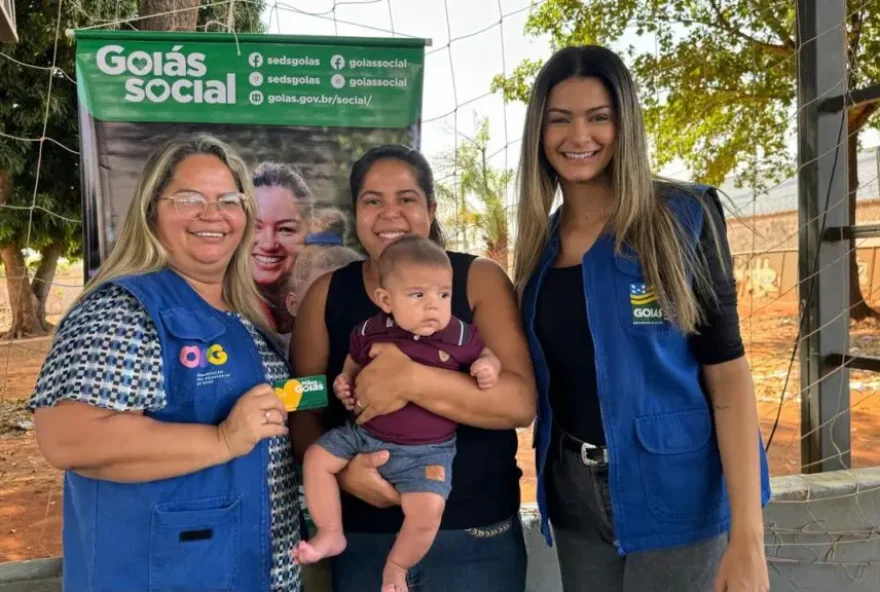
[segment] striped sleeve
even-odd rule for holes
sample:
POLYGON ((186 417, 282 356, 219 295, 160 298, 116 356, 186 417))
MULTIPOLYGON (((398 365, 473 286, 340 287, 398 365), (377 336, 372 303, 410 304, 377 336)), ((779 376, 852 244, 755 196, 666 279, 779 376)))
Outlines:
POLYGON ((478 359, 485 346, 480 334, 474 325, 468 325, 461 321, 463 330, 462 333, 462 340, 460 348, 460 362, 464 365, 470 365, 478 359))
POLYGON ((160 410, 166 405, 161 346, 154 323, 146 311, 134 296, 119 286, 105 285, 85 297, 64 319, 58 328, 50 350, 44 362, 29 403, 29 408, 50 407, 63 400, 84 402, 94 406, 117 411, 160 410))

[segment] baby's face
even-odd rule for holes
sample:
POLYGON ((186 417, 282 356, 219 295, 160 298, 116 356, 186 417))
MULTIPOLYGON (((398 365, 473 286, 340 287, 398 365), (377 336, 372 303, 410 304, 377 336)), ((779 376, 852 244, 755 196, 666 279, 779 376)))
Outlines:
POLYGON ((380 295, 380 301, 385 312, 390 312, 398 326, 416 335, 427 336, 445 328, 451 319, 452 268, 404 263, 397 266, 385 280, 384 295, 380 295))

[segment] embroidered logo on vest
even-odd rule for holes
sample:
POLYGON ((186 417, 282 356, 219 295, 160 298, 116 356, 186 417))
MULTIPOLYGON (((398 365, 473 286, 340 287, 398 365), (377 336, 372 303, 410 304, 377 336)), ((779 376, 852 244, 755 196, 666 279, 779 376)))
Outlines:
POLYGON ((653 286, 648 286, 644 283, 632 283, 630 286, 630 301, 632 313, 632 320, 633 324, 662 324, 664 321, 664 315, 653 286))
POLYGON ((228 359, 228 355, 220 344, 214 344, 205 349, 195 345, 182 347, 180 351, 180 362, 184 367, 192 369, 201 367, 204 368, 209 364, 216 366, 224 365, 228 359))
POLYGON ((205 348, 195 345, 183 346, 180 351, 179 360, 182 366, 195 372, 196 387, 209 386, 221 381, 231 379, 231 374, 221 367, 227 363, 229 356, 221 344, 213 344, 205 348))
POLYGON ((450 357, 448 353, 442 350, 438 350, 439 353, 439 357, 442 362, 446 362, 448 361, 450 357))

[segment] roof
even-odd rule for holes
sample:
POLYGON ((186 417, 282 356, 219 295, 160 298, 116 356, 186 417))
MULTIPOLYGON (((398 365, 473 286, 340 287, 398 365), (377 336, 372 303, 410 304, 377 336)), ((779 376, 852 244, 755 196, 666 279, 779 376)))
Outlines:
MULTIPOLYGON (((798 179, 794 177, 781 182, 755 197, 750 188, 735 188, 732 183, 725 183, 718 188, 725 193, 721 197, 728 217, 762 215, 795 211, 798 209, 798 179)), ((861 152, 858 157, 859 188, 857 192, 857 201, 867 201, 880 197, 880 184, 878 180, 878 160, 880 156, 877 148, 861 152)))

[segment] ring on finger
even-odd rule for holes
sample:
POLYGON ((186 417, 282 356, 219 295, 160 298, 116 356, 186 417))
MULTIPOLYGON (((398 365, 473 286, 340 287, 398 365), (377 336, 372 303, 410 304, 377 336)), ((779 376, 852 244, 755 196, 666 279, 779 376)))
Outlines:
POLYGON ((264 412, 264 419, 263 423, 269 423, 271 416, 271 412, 267 410, 267 411, 264 412))

